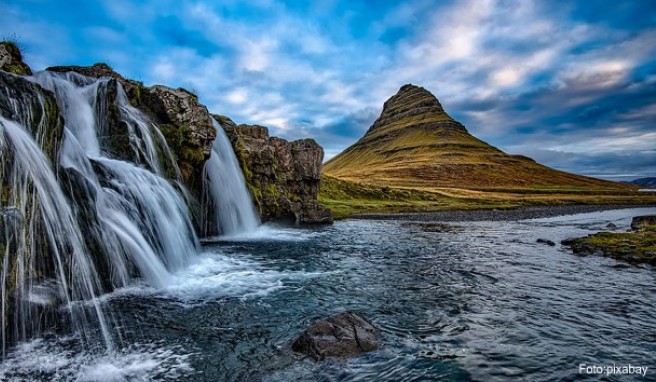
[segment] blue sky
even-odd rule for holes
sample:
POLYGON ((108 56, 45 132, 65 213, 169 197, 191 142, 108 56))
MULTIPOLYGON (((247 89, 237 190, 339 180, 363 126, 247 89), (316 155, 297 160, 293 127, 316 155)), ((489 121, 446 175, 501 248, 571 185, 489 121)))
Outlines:
POLYGON ((0 18, 0 36, 17 39, 25 49, 26 61, 37 71, 53 65, 107 63, 124 76, 151 84, 185 87, 195 91, 212 112, 228 115, 239 123, 256 123, 269 126, 272 134, 291 139, 312 137, 325 147, 328 159, 357 140, 380 113, 383 102, 407 82, 421 85, 436 94, 449 114, 464 124, 472 134, 508 152, 526 155, 553 167, 582 174, 606 177, 656 176, 656 2, 648 0, 620 1, 433 1, 417 0, 402 2, 339 0, 315 2, 257 0, 253 1, 117 0, 91 1, 5 0, 0 18))

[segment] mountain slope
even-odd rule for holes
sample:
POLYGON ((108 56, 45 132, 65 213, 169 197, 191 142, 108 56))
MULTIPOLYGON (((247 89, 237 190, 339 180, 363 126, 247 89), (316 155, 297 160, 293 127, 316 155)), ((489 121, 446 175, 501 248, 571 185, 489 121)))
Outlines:
POLYGON ((424 88, 408 84, 401 87, 398 93, 385 102, 382 113, 361 139, 324 165, 324 173, 330 176, 359 183, 428 189, 438 188, 493 189, 519 188, 524 189, 631 189, 626 185, 562 172, 539 164, 527 157, 507 154, 469 134, 465 127, 447 114, 436 97, 424 88))
POLYGON ((640 178, 636 179, 629 183, 643 187, 650 188, 656 188, 656 177, 647 177, 643 178, 640 178))

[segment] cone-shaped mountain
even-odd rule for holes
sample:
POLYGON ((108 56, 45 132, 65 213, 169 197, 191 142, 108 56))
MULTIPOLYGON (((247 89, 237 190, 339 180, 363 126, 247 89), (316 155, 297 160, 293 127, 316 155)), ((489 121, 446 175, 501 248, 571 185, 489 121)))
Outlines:
POLYGON ((504 188, 564 188, 627 189, 622 184, 571 174, 544 166, 527 157, 508 154, 472 136, 463 125, 449 116, 435 96, 423 87, 408 84, 401 87, 399 91, 385 102, 382 113, 361 139, 325 164, 324 173, 330 176, 362 183, 406 187, 438 187, 477 189, 504 188))

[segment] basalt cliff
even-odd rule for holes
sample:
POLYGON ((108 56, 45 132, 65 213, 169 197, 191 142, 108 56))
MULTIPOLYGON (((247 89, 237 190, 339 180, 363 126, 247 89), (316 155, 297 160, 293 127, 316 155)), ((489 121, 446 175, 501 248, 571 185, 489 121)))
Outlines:
POLYGON ((247 183, 263 221, 286 219, 298 224, 331 223, 332 219, 331 212, 316 202, 319 191, 324 152, 321 146, 312 139, 301 139, 290 142, 281 138, 269 136, 268 127, 256 125, 236 124, 226 116, 215 115, 216 119, 227 132, 243 171, 247 183))

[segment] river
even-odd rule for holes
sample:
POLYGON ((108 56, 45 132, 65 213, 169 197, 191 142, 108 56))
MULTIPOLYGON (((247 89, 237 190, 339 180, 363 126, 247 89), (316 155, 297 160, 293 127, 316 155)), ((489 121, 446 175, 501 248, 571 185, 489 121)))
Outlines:
MULTIPOLYGON (((0 366, 0 380, 149 381, 153 380, 226 381, 428 381, 577 380, 580 364, 650 366, 646 379, 656 378, 656 274, 651 266, 630 266, 605 257, 576 257, 567 248, 536 243, 537 238, 559 241, 606 229, 607 223, 615 223, 620 231, 628 229, 632 216, 656 213, 656 208, 616 210, 529 220, 432 223, 391 220, 344 220, 329 226, 305 229, 265 226, 251 236, 226 239, 204 246, 202 255, 191 265, 175 274, 171 283, 161 289, 135 284, 101 297, 104 309, 121 325, 122 336, 114 353, 80 347, 78 339, 55 332, 14 348, 0 366), (381 349, 347 360, 331 360, 319 363, 291 352, 289 342, 313 321, 346 310, 356 311, 371 320, 383 332, 381 349)), ((610 380, 646 380, 633 376, 610 376, 610 380)))

